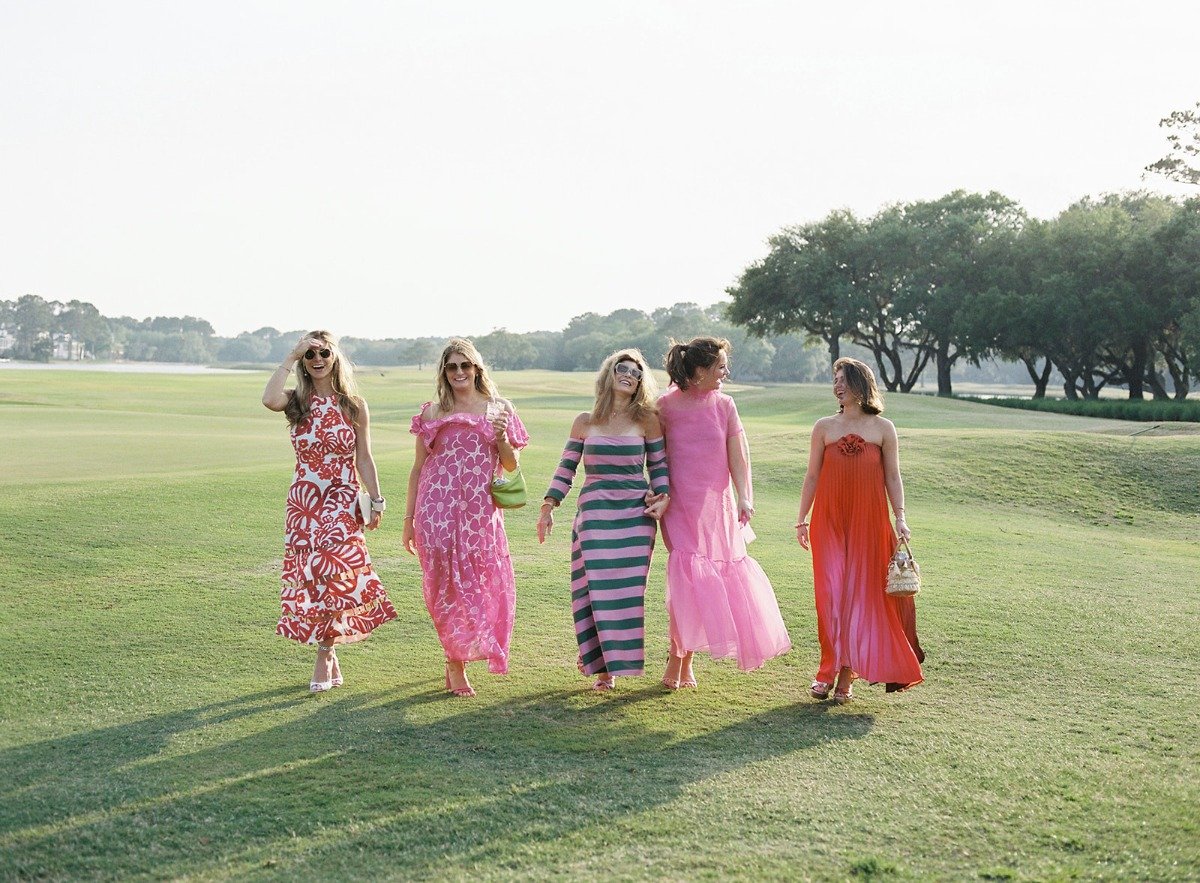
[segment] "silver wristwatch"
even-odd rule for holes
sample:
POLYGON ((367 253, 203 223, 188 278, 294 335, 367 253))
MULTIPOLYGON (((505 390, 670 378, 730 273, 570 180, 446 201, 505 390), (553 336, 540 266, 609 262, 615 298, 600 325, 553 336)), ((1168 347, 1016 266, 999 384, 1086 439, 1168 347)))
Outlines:
POLYGON ((386 500, 383 496, 377 499, 373 498, 371 500, 371 510, 377 512, 382 512, 386 511, 386 500))

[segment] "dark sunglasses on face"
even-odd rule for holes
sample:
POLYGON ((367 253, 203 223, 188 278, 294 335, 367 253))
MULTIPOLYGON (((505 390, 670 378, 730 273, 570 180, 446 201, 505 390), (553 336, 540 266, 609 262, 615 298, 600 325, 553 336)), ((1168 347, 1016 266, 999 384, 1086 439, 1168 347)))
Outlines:
POLYGON ((447 362, 444 367, 448 373, 457 373, 460 371, 467 374, 475 369, 474 363, 464 361, 459 363, 451 362, 447 362))
POLYGON ((316 351, 312 349, 307 350, 304 354, 303 358, 307 361, 311 361, 319 354, 322 359, 329 359, 333 352, 329 349, 323 348, 316 351))
POLYGON ((615 364, 614 369, 615 373, 619 375, 623 374, 627 374, 635 380, 640 380, 644 374, 641 369, 623 362, 615 364))

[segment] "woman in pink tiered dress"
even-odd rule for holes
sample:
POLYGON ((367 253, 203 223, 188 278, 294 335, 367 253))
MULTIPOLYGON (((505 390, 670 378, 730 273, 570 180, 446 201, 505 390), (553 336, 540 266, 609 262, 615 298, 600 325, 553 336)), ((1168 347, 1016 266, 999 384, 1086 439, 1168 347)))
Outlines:
POLYGON ((403 535, 404 547, 420 559, 424 600, 446 655, 446 689, 457 696, 475 696, 464 667, 470 661, 487 660, 490 673, 507 673, 515 606, 515 580, 504 526, 503 511, 496 506, 489 487, 500 466, 510 472, 518 467, 518 450, 528 444, 528 436, 511 403, 500 398, 478 351, 468 339, 451 339, 440 357, 436 402, 427 402, 412 420, 411 432, 417 436, 415 461, 410 475, 403 535))
POLYGON ((881 415, 883 403, 870 367, 856 359, 842 358, 835 363, 833 391, 840 405, 838 414, 817 420, 812 431, 808 469, 804 481, 796 530, 799 544, 812 550, 816 609, 821 660, 809 694, 821 701, 833 693, 836 703, 850 702, 855 678, 886 684, 888 692, 905 689, 921 682, 924 654, 917 639, 914 598, 889 596, 885 590, 887 568, 899 537, 908 540, 910 536, 904 513, 904 489, 899 467, 898 440, 894 425, 881 415), (888 518, 889 499, 895 515, 894 532, 888 518), (804 518, 812 508, 812 525, 804 518))
POLYGON ((395 611, 374 572, 363 536, 363 528, 377 528, 385 508, 371 451, 367 403, 356 394, 352 371, 329 331, 314 331, 302 338, 269 379, 261 400, 268 409, 286 413, 296 454, 295 477, 287 498, 285 552, 278 634, 318 648, 310 690, 318 693, 341 685, 344 681, 334 646, 364 639, 379 625, 395 617, 395 611), (358 500, 361 487, 368 491, 372 500, 370 521, 363 525, 358 500), (294 365, 296 389, 284 389, 294 365))
POLYGON ((670 505, 662 519, 664 540, 669 552, 666 580, 670 638, 670 653, 663 682, 670 689, 696 686, 691 657, 696 650, 710 653, 714 658, 733 658, 742 670, 753 670, 792 647, 770 582, 756 561, 746 553, 746 536, 754 510, 749 451, 734 401, 720 389, 728 373, 728 340, 699 337, 687 344, 673 343, 665 359, 672 387, 658 400, 670 472, 670 505))

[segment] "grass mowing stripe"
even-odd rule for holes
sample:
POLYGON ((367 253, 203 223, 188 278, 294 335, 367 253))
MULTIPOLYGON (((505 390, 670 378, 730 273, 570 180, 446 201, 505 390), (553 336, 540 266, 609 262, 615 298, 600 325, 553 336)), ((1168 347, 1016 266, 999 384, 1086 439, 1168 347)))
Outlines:
MULTIPOLYGON (((1196 704, 1195 549, 1200 536, 1200 432, 1191 424, 1137 435, 1146 425, 1023 412, 928 397, 888 396, 886 405, 899 430, 910 522, 926 582, 918 603, 928 682, 900 697, 859 686, 860 699, 840 709, 804 697, 817 660, 810 566, 792 531, 810 424, 833 409, 825 385, 733 388, 755 454, 757 558, 772 579, 796 649, 752 674, 699 657, 699 691, 666 692, 657 682, 667 651, 662 554, 653 562, 645 605, 647 674, 603 695, 578 676, 567 576, 570 532, 536 543, 536 508, 505 513, 519 587, 511 673, 496 679, 473 665, 474 701, 444 697, 441 649, 423 608, 417 563, 401 549, 398 518, 369 536, 370 551, 400 616, 368 641, 341 651, 346 687, 309 697, 312 652, 274 637, 283 510, 293 460, 282 421, 257 404, 266 372, 227 378, 8 371, 29 406, 5 406, 11 468, 0 477, 0 578, 8 589, 0 623, 21 642, 0 695, 0 835, 7 877, 289 878, 329 872, 364 879, 601 875, 635 879, 893 876, 898 879, 1176 879, 1199 862, 1200 705, 1196 704)), ((514 401, 534 440, 521 454, 528 481, 550 481, 569 422, 591 402, 590 375, 497 372, 501 393, 514 401)), ((382 487, 401 497, 413 453, 406 421, 431 394, 430 374, 399 369, 362 377, 382 487)))

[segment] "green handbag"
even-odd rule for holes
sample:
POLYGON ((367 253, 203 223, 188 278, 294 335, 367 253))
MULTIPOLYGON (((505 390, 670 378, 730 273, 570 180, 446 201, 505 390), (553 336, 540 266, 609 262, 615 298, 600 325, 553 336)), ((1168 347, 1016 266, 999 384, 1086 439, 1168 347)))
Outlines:
POLYGON ((494 477, 491 486, 491 494, 498 508, 511 509, 523 507, 527 501, 527 492, 525 480, 519 466, 514 472, 505 475, 502 467, 499 474, 494 477))

